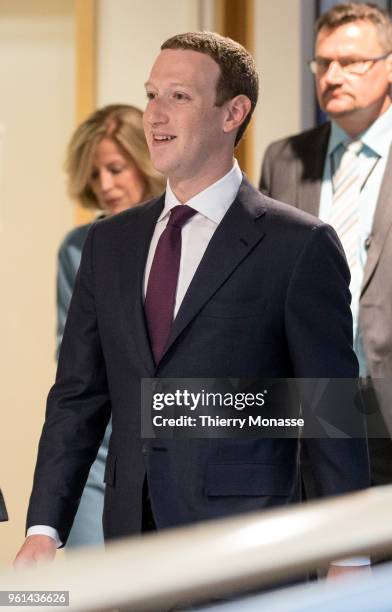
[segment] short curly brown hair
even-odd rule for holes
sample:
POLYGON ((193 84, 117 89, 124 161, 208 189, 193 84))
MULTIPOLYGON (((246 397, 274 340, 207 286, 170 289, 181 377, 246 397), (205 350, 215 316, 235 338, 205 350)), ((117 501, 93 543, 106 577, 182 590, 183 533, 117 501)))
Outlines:
POLYGON ((258 75, 253 57, 242 45, 231 39, 212 32, 188 32, 171 37, 162 44, 161 50, 170 49, 176 49, 191 50, 208 55, 220 66, 220 75, 217 85, 216 105, 219 106, 238 95, 244 95, 248 97, 251 103, 250 111, 236 133, 235 146, 240 141, 249 123, 258 99, 259 81, 258 75))

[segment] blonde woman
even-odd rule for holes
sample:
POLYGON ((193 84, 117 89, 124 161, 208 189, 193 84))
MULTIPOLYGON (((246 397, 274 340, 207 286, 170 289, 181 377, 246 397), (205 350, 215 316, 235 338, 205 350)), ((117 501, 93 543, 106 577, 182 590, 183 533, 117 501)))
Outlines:
MULTIPOLYGON (((68 190, 71 197, 77 200, 86 208, 95 210, 103 215, 112 215, 138 205, 162 192, 164 188, 164 179, 151 165, 142 123, 142 112, 133 106, 125 105, 110 105, 102 108, 90 115, 76 130, 69 143, 65 167, 68 177, 68 190)), ((111 428, 110 424, 96 459, 91 468, 89 476, 68 541, 67 546, 103 544, 102 517, 104 489, 103 479, 108 443, 111 428)), ((73 230, 67 234, 59 250, 57 285, 57 306, 58 310, 57 329, 58 350, 61 343, 66 319, 76 276, 80 262, 82 248, 91 224, 87 224, 73 230)))

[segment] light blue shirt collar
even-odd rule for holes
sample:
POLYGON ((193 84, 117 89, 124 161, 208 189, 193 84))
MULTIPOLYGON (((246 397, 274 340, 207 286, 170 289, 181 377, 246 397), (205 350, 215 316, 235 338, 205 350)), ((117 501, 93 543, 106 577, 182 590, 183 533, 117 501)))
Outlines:
POLYGON ((360 137, 361 141, 381 157, 388 155, 392 139, 392 104, 360 137))
MULTIPOLYGON (((362 141, 365 146, 380 157, 388 155, 392 139, 392 105, 364 132, 357 138, 362 141)), ((338 146, 351 137, 333 121, 331 123, 331 132, 327 152, 327 156, 335 150, 338 146)))
MULTIPOLYGON (((217 224, 222 220, 228 209, 236 197, 243 178, 242 173, 239 167, 237 160, 234 160, 233 168, 223 177, 190 199, 185 203, 194 209, 205 217, 211 220, 217 224)), ((158 220, 161 221, 170 211, 173 207, 181 204, 170 187, 169 180, 167 183, 164 208, 158 220)))

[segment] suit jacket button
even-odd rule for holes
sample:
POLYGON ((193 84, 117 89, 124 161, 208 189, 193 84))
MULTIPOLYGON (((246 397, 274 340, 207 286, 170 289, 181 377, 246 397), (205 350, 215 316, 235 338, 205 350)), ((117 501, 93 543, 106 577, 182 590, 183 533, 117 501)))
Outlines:
POLYGON ((148 446, 144 444, 142 447, 141 452, 143 455, 147 455, 149 454, 149 450, 148 446))

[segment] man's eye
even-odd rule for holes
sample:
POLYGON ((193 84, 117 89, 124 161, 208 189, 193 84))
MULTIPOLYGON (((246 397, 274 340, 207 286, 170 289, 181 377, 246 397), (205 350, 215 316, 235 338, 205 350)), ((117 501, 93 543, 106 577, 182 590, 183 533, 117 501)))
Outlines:
POLYGON ((183 101, 191 99, 189 97, 189 96, 181 92, 174 92, 173 96, 176 100, 183 101))
POLYGON ((367 65, 369 64, 369 60, 350 60, 343 64, 342 62, 342 66, 349 68, 357 69, 361 69, 367 65))
POLYGON ((146 96, 148 100, 151 100, 155 98, 156 96, 156 94, 152 92, 146 92, 146 96))
POLYGON ((317 62, 318 67, 323 70, 328 70, 331 60, 323 59, 318 59, 317 62))

